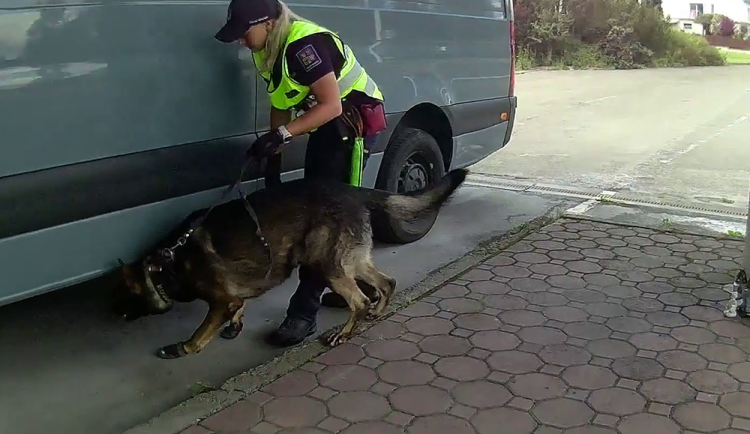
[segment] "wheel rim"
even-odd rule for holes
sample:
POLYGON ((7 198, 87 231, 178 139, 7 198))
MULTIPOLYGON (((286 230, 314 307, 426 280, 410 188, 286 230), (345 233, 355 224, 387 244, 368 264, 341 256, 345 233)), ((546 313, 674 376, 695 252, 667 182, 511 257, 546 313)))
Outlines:
POLYGON ((422 154, 416 153, 409 156, 399 174, 397 190, 398 193, 405 193, 424 188, 432 182, 429 162, 422 154))

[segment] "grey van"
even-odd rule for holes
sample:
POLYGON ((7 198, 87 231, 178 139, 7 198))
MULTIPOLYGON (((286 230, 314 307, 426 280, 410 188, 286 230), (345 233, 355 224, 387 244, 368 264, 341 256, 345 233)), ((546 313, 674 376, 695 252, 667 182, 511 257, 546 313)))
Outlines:
MULTIPOLYGON (((117 267, 117 257, 132 261, 193 210, 211 205, 237 176, 247 148, 259 134, 269 129, 269 103, 246 48, 218 43, 212 37, 226 17, 226 0, 5 0, 0 3, 0 306, 105 274, 117 267)), ((365 186, 406 192, 432 182, 450 169, 469 166, 505 146, 510 140, 516 110, 512 0, 293 0, 287 3, 299 14, 340 33, 384 93, 389 125, 366 167, 365 186)), ((390 243, 409 243, 428 233, 436 216, 418 222, 376 221, 376 237, 390 243)), ((305 139, 298 139, 284 155, 282 180, 302 176, 305 139)), ((259 173, 250 173, 245 180, 246 192, 263 185, 259 173)))

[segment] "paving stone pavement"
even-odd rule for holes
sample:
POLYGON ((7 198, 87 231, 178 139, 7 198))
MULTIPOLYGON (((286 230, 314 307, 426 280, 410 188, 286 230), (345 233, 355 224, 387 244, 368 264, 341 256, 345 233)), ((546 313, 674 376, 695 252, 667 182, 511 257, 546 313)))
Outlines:
POLYGON ((322 434, 327 433, 360 434, 678 434, 706 433, 737 434, 750 432, 750 327, 738 319, 725 319, 720 309, 727 296, 721 286, 731 282, 741 260, 741 242, 574 220, 561 220, 529 236, 454 281, 366 331, 352 341, 327 352, 256 393, 195 425, 182 433, 322 434))

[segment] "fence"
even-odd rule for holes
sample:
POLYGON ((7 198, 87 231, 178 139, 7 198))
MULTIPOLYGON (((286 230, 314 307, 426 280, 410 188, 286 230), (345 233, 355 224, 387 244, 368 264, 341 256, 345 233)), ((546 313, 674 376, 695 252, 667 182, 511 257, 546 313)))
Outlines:
POLYGON ((723 47, 742 50, 746 50, 750 51, 750 41, 742 40, 737 39, 729 37, 716 35, 706 35, 705 37, 710 45, 723 47))

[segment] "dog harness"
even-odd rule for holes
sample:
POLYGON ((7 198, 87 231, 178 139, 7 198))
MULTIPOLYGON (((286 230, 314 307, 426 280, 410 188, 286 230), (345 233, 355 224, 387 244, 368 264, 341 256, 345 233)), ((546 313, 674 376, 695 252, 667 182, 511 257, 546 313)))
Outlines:
POLYGON ((240 174, 236 181, 227 187, 222 194, 218 201, 205 212, 197 218, 191 222, 189 227, 178 239, 172 247, 164 248, 159 250, 160 256, 169 263, 173 263, 175 259, 175 251, 182 246, 186 244, 189 238, 203 223, 213 209, 222 202, 236 186, 240 197, 246 210, 256 225, 256 235, 262 243, 268 255, 269 261, 269 265, 265 277, 268 278, 272 269, 272 255, 269 244, 263 235, 259 219, 257 214, 248 201, 241 184, 246 171, 253 161, 258 161, 252 157, 248 157, 241 169, 240 174))

